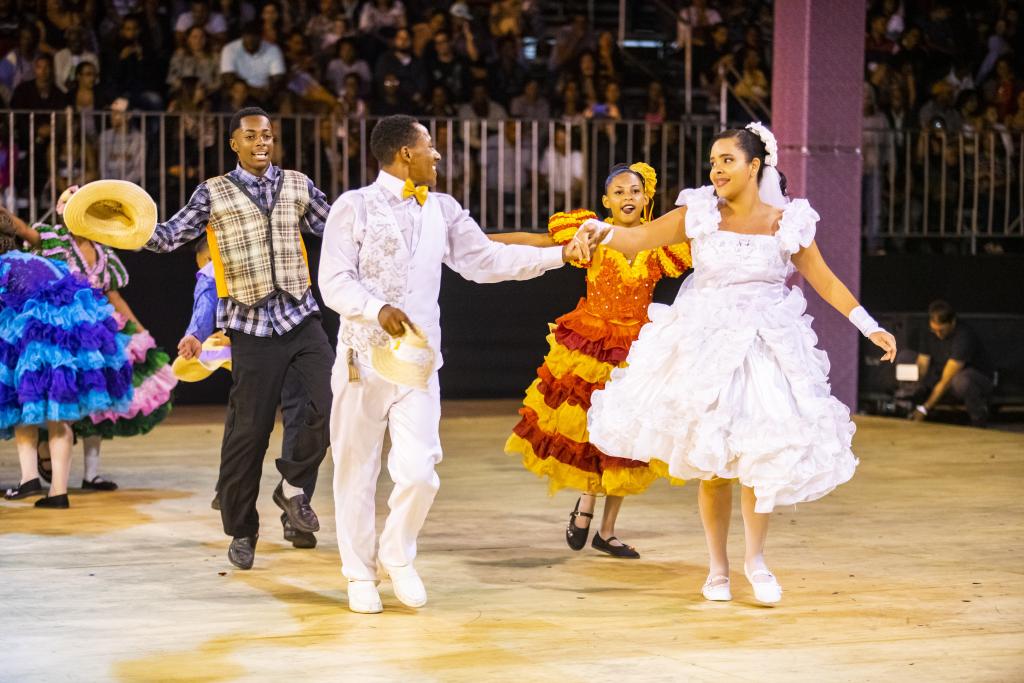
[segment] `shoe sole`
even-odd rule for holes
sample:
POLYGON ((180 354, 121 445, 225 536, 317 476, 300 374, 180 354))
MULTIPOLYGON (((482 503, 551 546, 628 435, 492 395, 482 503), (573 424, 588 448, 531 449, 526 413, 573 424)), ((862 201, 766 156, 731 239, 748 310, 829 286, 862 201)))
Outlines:
POLYGON ((358 609, 354 607, 349 603, 348 607, 351 612, 359 614, 377 614, 383 612, 383 607, 372 609, 358 609))
POLYGON ((283 493, 279 493, 279 489, 275 489, 272 498, 274 503, 287 515, 290 522, 295 529, 302 532, 313 533, 320 531, 319 521, 314 528, 309 527, 300 521, 292 517, 288 510, 286 503, 283 497, 283 493))
POLYGON ((606 555, 613 558, 618 559, 635 560, 640 559, 640 555, 620 555, 610 551, 598 548, 592 548, 596 551, 606 555))
POLYGON ((716 602, 727 602, 732 600, 731 593, 726 597, 713 597, 702 591, 702 595, 706 600, 716 602))

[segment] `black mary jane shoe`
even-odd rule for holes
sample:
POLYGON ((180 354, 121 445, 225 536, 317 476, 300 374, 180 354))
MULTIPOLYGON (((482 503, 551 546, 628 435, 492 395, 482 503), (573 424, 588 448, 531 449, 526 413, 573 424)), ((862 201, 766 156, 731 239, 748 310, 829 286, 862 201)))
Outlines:
POLYGON ((47 496, 40 499, 35 502, 34 506, 38 508, 61 509, 67 509, 70 507, 67 493, 54 496, 47 496))
POLYGON ((114 482, 106 480, 99 476, 95 476, 92 480, 87 480, 83 479, 81 486, 82 490, 107 491, 114 491, 118 489, 118 485, 114 482))
POLYGON ((575 524, 575 519, 579 517, 584 517, 593 520, 593 514, 579 511, 580 498, 578 499, 573 511, 570 513, 568 525, 566 529, 566 542, 571 549, 578 551, 582 549, 586 544, 589 533, 589 521, 587 527, 580 527, 575 524))
POLYGON ((639 559, 640 555, 632 546, 624 545, 615 545, 611 542, 619 539, 614 536, 604 540, 596 531, 592 541, 592 547, 597 550, 618 558, 627 559, 639 559))
POLYGON ((6 490, 4 498, 8 500, 15 500, 24 498, 35 495, 44 495, 44 490, 38 477, 22 483, 17 487, 6 490))

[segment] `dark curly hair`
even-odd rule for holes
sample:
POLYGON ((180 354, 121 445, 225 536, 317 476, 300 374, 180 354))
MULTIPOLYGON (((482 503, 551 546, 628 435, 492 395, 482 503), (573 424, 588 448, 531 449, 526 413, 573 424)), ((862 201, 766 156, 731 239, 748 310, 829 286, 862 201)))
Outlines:
POLYGON ((417 128, 418 122, 414 117, 400 114, 388 116, 379 120, 372 130, 370 141, 371 153, 381 165, 391 164, 402 147, 415 145, 419 134, 417 128))

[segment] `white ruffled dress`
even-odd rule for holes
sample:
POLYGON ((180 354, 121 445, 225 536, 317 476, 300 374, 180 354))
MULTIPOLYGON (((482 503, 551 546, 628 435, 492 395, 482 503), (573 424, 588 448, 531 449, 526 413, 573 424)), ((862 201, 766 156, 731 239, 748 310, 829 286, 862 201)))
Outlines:
POLYGON ((651 304, 648 323, 628 353, 627 366, 614 370, 604 390, 593 393, 588 419, 590 441, 603 451, 645 462, 655 459, 665 462, 671 475, 683 479, 730 478, 755 489, 757 512, 769 513, 776 506, 817 500, 851 478, 858 462, 850 448, 855 429, 847 407, 831 395, 828 380, 829 360, 817 344, 801 290, 784 284, 793 267, 789 257, 812 242, 819 217, 805 199, 795 199, 785 207, 776 235, 746 235, 720 230, 719 200, 711 186, 682 191, 678 203, 687 205, 685 228, 690 241, 694 269, 671 306, 651 304))

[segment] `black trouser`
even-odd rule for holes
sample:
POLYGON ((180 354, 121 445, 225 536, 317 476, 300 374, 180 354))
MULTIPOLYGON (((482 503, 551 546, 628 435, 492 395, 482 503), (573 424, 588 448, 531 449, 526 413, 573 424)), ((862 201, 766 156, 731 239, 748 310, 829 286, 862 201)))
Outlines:
MULTIPOLYGON (((989 401, 994 389, 993 381, 991 376, 974 368, 969 367, 963 369, 954 376, 950 383, 948 391, 942 402, 949 402, 946 396, 950 396, 964 403, 971 421, 972 425, 982 427, 987 424, 989 413, 989 401)), ((932 377, 927 379, 915 395, 915 401, 919 402, 927 399, 936 384, 936 380, 932 377)))
POLYGON ((289 370, 298 376, 302 392, 301 398, 292 393, 285 409, 285 422, 295 426, 286 437, 283 449, 292 455, 291 459, 279 458, 276 465, 283 478, 291 484, 305 488, 313 483, 329 442, 329 418, 331 403, 330 379, 334 356, 319 318, 315 315, 286 334, 269 337, 259 337, 234 331, 230 332, 232 347, 232 385, 224 431, 218 487, 223 527, 226 534, 236 537, 257 535, 259 528, 259 518, 256 507, 264 458, 275 423, 278 403, 283 402, 282 391, 289 370))

